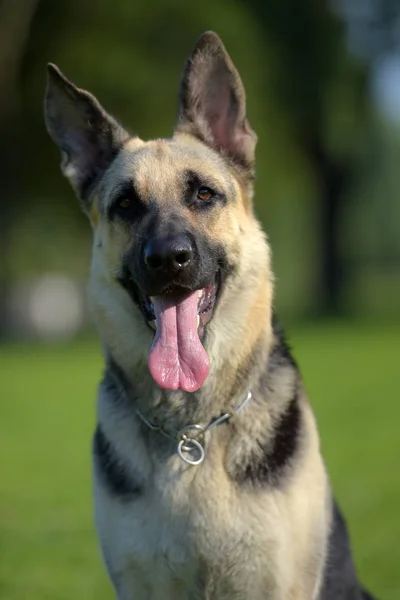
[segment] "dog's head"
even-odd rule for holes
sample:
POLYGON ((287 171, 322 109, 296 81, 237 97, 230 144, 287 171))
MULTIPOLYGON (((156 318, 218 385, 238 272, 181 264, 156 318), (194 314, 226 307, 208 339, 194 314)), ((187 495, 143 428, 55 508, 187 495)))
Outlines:
MULTIPOLYGON (((80 198, 94 228, 94 251, 92 273, 92 300, 103 337, 111 352, 117 353, 125 338, 135 339, 135 345, 127 344, 120 354, 149 352, 148 363, 151 374, 158 385, 164 388, 194 391, 202 385, 209 371, 209 359, 203 345, 218 358, 217 325, 232 345, 244 327, 258 294, 265 293, 259 281, 269 279, 268 253, 266 244, 252 210, 252 186, 256 137, 246 120, 244 88, 237 72, 218 36, 208 31, 201 37, 186 64, 180 88, 178 121, 172 138, 146 142, 129 134, 105 111, 91 94, 78 88, 65 78, 55 66, 50 65, 45 106, 46 125, 50 134, 63 153, 62 169, 80 198)), ((261 328, 261 315, 254 329, 261 328)))

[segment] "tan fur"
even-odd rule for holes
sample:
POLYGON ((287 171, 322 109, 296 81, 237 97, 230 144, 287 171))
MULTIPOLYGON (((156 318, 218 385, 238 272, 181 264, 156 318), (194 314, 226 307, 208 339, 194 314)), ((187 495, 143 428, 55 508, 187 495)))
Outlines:
MULTIPOLYGON (((85 197, 89 185, 90 193, 85 205, 94 229, 89 299, 107 359, 111 357, 122 372, 129 390, 134 388, 134 398, 123 388, 113 393, 102 383, 98 399, 98 421, 124 469, 124 476, 139 480, 143 489, 133 501, 124 501, 111 494, 94 468, 96 521, 105 560, 120 600, 317 600, 320 589, 331 519, 331 494, 321 455, 315 420, 292 363, 277 363, 273 389, 257 386, 277 341, 272 327, 273 279, 269 243, 252 210, 252 189, 255 137, 246 120, 244 88, 220 40, 213 34, 204 34, 186 68, 178 124, 172 139, 145 142, 136 137, 127 140, 122 130, 100 109, 105 126, 121 142, 119 151, 99 178, 89 156, 75 156, 73 147, 68 168, 72 182, 85 197), (147 367, 147 354, 154 338, 138 307, 118 281, 124 257, 138 234, 133 227, 119 219, 109 220, 108 211, 115 195, 125 181, 131 181, 142 203, 183 221, 209 241, 219 241, 235 270, 223 285, 221 298, 207 327, 207 350, 211 365, 209 376, 193 400, 181 391, 163 392, 153 382, 147 367), (257 350, 258 364, 252 367, 250 384, 256 386, 251 402, 225 426, 211 428, 205 435, 206 460, 198 467, 188 466, 158 432, 144 431, 135 408, 174 431, 189 423, 208 424, 214 417, 234 410, 250 389, 237 376, 257 350), (279 484, 240 483, 237 476, 238 465, 262 461, 265 442, 272 439, 296 392, 300 409, 301 433, 296 454, 286 469, 279 484), (181 199, 184 191, 182 174, 189 170, 224 192, 229 201, 208 211, 193 211, 181 199), (237 102, 228 114, 230 131, 224 131, 209 118, 206 109, 216 96, 197 102, 209 79, 216 86, 225 75, 237 102)), ((59 145, 59 111, 65 118, 65 102, 55 106, 50 88, 48 128, 59 145)), ((87 114, 94 108, 69 81, 55 71, 57 94, 64 85, 85 104, 80 128, 87 128, 87 114)), ((97 147, 89 148, 96 160, 97 147)))
MULTIPOLYGON (((257 397, 248 409, 245 420, 240 421, 240 444, 216 431, 208 440, 208 460, 201 472, 186 467, 177 456, 151 475, 155 491, 143 498, 142 518, 158 515, 154 533, 166 527, 165 512, 168 506, 182 517, 182 528, 174 526, 166 540, 169 555, 168 562, 178 580, 193 577, 193 552, 197 552, 215 562, 215 572, 209 580, 209 599, 239 598, 282 600, 311 600, 316 597, 325 557, 325 540, 329 527, 329 498, 325 471, 320 457, 315 423, 309 408, 303 401, 303 415, 307 422, 307 436, 303 443, 303 457, 285 490, 277 489, 266 498, 265 494, 236 490, 229 477, 230 464, 234 464, 237 457, 246 455, 246 438, 250 449, 254 441, 273 429, 280 410, 279 393, 283 401, 292 385, 291 374, 287 373, 287 383, 282 375, 275 405, 269 412, 260 413, 257 397), (244 575, 240 595, 232 596, 232 590, 220 588, 219 574, 232 567, 232 562, 241 570, 247 563, 249 571, 244 575), (259 594, 260 582, 252 583, 252 568, 266 571, 262 587, 268 594, 259 594), (224 553, 230 563, 225 566, 224 553)), ((239 181, 233 181, 238 201, 230 213, 226 209, 205 226, 200 220, 197 226, 208 231, 209 235, 221 237, 238 265, 237 280, 246 280, 246 285, 238 292, 236 279, 228 284, 209 328, 209 351, 212 372, 203 387, 204 398, 212 398, 214 413, 229 408, 226 395, 230 392, 235 371, 245 360, 260 339, 266 340, 266 353, 273 339, 270 327, 273 290, 268 247, 257 222, 245 207, 249 205, 239 181), (221 372, 220 361, 228 352, 231 359, 221 372)), ((129 240, 124 230, 114 230, 100 221, 95 236, 94 255, 90 289, 94 313, 104 344, 129 378, 135 364, 144 363, 152 336, 130 300, 107 275, 118 267, 121 254, 129 240), (101 238, 102 248, 95 246, 101 238)), ((159 141, 141 145, 142 154, 135 156, 135 148, 127 148, 113 166, 104 189, 117 183, 117 174, 124 177, 129 167, 142 193, 166 203, 173 203, 176 197, 174 165, 198 169, 205 159, 186 153, 181 145, 159 141)), ((128 539, 143 539, 153 534, 141 527, 130 525, 129 509, 118 507, 100 490, 103 517, 98 517, 101 536, 111 548, 121 526, 132 532, 127 536, 127 545, 119 560, 114 554, 108 559, 131 590, 142 589, 146 567, 142 566, 132 579, 126 574, 125 559, 137 553, 128 539)), ((159 402, 157 394, 149 397, 151 383, 145 379, 134 384, 145 399, 143 406, 148 411, 159 402)), ((121 435, 122 424, 113 424, 112 414, 108 414, 100 419, 113 433, 117 426, 122 443, 117 449, 124 454, 131 443, 121 435)), ((182 595, 160 575, 163 598, 186 598, 185 591, 182 595)), ((210 164, 220 182, 229 181, 231 173, 210 164)), ((170 411, 181 403, 180 393, 170 394, 170 411)), ((208 409, 203 406, 194 416, 200 423, 208 409)), ((140 472, 150 474, 150 467, 144 468, 140 450, 140 472)), ((129 592, 121 592, 121 599, 136 598, 129 592)), ((138 598, 147 598, 146 592, 138 591, 138 598)), ((161 574, 165 568, 158 564, 161 574)))

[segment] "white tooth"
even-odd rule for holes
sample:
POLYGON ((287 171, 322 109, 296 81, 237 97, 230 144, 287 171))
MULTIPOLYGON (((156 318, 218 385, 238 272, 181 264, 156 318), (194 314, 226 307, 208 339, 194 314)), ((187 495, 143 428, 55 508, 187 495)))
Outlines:
POLYGON ((197 329, 199 328, 200 322, 200 317, 201 316, 197 315, 197 329))
POLYGON ((152 320, 148 322, 150 323, 149 324, 152 329, 156 330, 157 328, 156 320, 152 320))
POLYGON ((150 296, 149 298, 152 303, 154 303, 154 297, 150 296))

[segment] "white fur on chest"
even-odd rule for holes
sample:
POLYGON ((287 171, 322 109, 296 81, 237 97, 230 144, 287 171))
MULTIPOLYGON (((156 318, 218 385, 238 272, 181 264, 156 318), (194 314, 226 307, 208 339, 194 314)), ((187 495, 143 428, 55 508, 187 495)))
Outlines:
MULTIPOLYGON (((311 537, 315 537, 322 512, 319 499, 323 496, 310 494, 310 481, 302 474, 285 491, 238 486, 228 475, 225 468, 224 447, 217 429, 208 432, 206 440, 206 460, 199 466, 188 466, 175 452, 160 462, 149 452, 133 412, 122 415, 99 396, 99 419, 105 434, 112 442, 118 455, 140 479, 143 492, 129 501, 113 496, 95 476, 95 517, 105 560, 120 600, 245 600, 279 600, 311 598, 313 593, 292 595, 293 584, 308 567, 299 563, 298 556, 307 563, 311 537)), ((320 571, 322 563, 319 556, 321 552, 317 543, 311 562, 312 570, 320 571)), ((316 585, 311 574, 305 588, 316 585)))
MULTIPOLYGON (((226 595, 210 596, 210 598, 244 598, 243 593, 253 589, 251 600, 265 599, 266 590, 271 589, 270 599, 275 598, 274 592, 280 563, 278 557, 284 550, 288 558, 291 550, 285 547, 285 536, 277 531, 278 513, 273 501, 264 496, 263 500, 243 503, 238 500, 233 484, 227 483, 226 474, 216 467, 214 460, 209 456, 209 466, 193 467, 187 465, 177 456, 172 456, 167 466, 154 471, 142 496, 130 502, 123 502, 111 496, 100 484, 96 486, 95 500, 97 525, 106 562, 114 582, 120 578, 132 590, 132 596, 122 593, 121 598, 181 600, 209 597, 203 594, 204 578, 211 581, 210 585, 226 587, 226 595), (222 585, 224 573, 230 582, 222 585)), ((290 569, 290 561, 285 568, 290 569)))
POLYGON ((166 490, 162 491, 156 488, 148 489, 136 500, 125 502, 112 497, 100 486, 96 486, 95 505, 96 522, 105 558, 113 580, 118 576, 136 579, 131 585, 135 586, 139 585, 152 590, 151 598, 168 598, 167 590, 171 587, 171 580, 175 579, 185 583, 188 588, 194 585, 192 581, 195 577, 195 561, 192 554, 189 538, 189 519, 186 506, 178 510, 165 501, 166 490), (154 595, 154 591, 159 591, 159 595, 154 595))

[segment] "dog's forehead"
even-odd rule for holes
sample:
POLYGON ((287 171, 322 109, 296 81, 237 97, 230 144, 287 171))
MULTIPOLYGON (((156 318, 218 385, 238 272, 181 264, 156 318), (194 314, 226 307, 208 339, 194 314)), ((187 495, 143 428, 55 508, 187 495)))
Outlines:
POLYGON ((102 195, 106 201, 115 195, 120 187, 127 183, 132 182, 136 190, 143 198, 160 199, 167 197, 172 200, 178 198, 187 180, 188 173, 194 173, 203 185, 213 186, 226 192, 235 193, 234 179, 222 157, 202 143, 183 134, 177 138, 169 139, 162 139, 144 142, 138 138, 134 138, 128 141, 118 155, 109 169, 103 185, 102 195))

